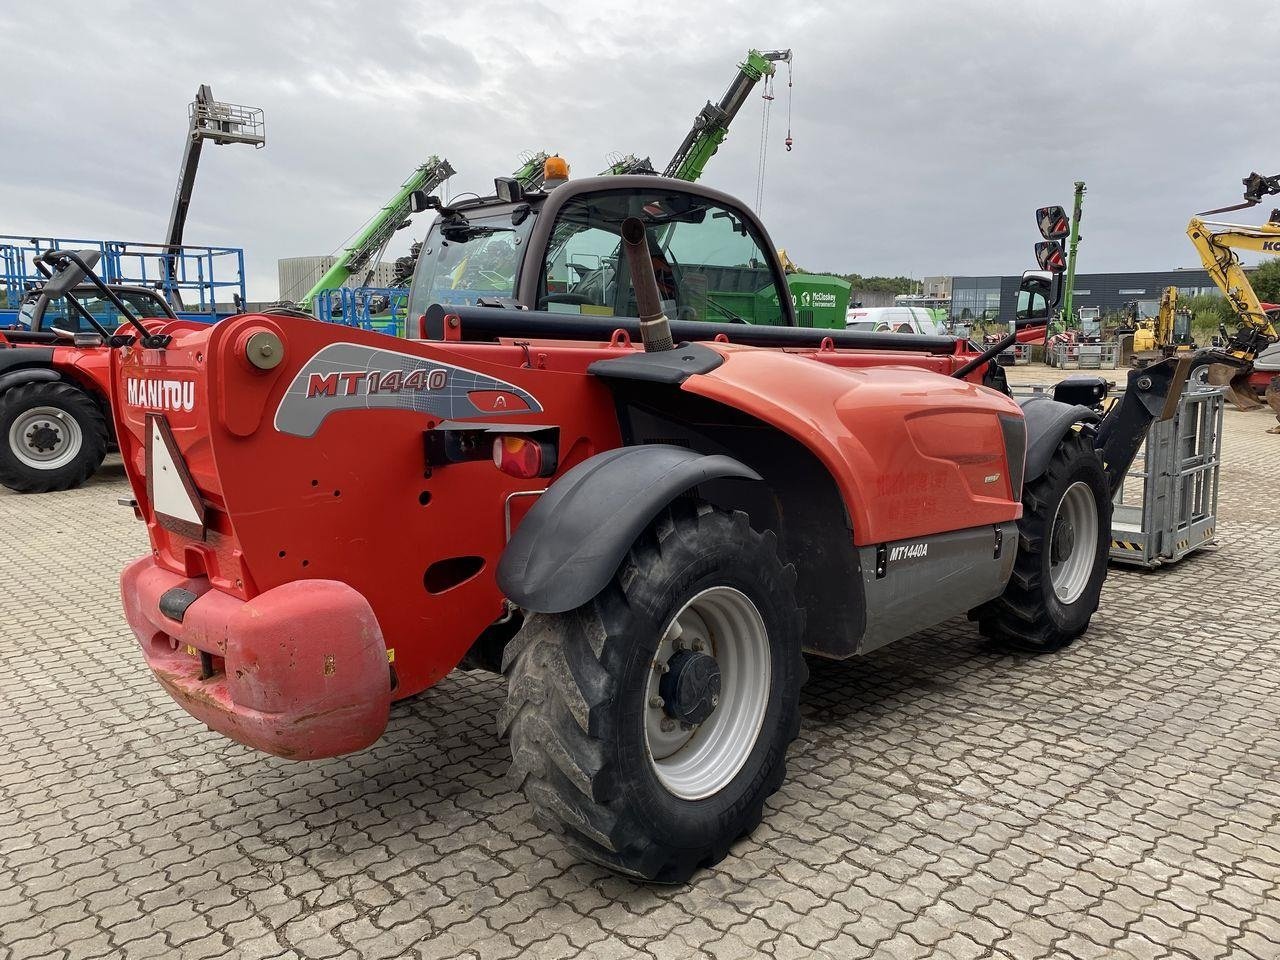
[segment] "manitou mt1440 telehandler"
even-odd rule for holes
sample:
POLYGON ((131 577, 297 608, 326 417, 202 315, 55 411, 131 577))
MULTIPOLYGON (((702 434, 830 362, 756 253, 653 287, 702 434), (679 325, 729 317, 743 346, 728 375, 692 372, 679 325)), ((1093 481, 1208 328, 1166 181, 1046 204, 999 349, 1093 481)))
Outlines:
MULTIPOLYGON (((420 694, 462 663, 505 672, 508 696, 495 722, 511 742, 513 778, 543 822, 583 856, 634 877, 675 883, 719 859, 761 820, 764 803, 783 781, 787 746, 797 734, 805 657, 850 658, 967 612, 983 634, 1035 652, 1060 649, 1087 630, 1106 572, 1112 497, 1154 417, 1170 416, 1193 360, 1167 360, 1131 374, 1126 393, 1103 417, 1104 380, 1084 380, 1020 404, 999 390, 993 359, 1012 339, 978 355, 956 338, 799 329, 775 247, 758 218, 735 198, 700 185, 650 175, 569 180, 544 193, 501 177, 494 196, 438 207, 440 215, 424 242, 410 300, 418 339, 398 339, 285 314, 239 316, 209 328, 147 321, 138 340, 115 351, 117 435, 152 551, 122 573, 123 605, 149 668, 178 704, 216 731, 277 756, 306 760, 364 749, 384 733, 391 701, 420 694), (484 288, 481 306, 442 305, 445 294, 484 288), (731 322, 770 313, 773 327, 731 322)), ((1023 297, 1047 316, 1057 279, 1029 274, 1023 297)))

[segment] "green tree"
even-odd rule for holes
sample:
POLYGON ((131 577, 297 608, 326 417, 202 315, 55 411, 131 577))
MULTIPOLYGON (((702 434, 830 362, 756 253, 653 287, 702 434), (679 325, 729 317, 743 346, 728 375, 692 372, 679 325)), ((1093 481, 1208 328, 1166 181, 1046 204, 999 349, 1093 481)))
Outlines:
POLYGON ((1249 273, 1250 281, 1260 300, 1273 303, 1280 303, 1280 258, 1271 258, 1249 273))

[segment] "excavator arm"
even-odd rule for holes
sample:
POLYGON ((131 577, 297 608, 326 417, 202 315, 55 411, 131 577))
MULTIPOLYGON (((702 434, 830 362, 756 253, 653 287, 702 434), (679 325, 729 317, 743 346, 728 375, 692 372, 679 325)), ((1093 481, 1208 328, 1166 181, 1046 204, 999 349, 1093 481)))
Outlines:
POLYGON ((1241 325, 1230 339, 1226 352, 1245 362, 1251 362, 1261 349, 1280 338, 1280 332, 1264 310, 1235 252, 1239 249, 1280 255, 1280 210, 1275 210, 1267 223, 1260 226, 1239 225, 1191 218, 1187 232, 1207 271, 1229 302, 1241 325))
POLYGON ((1160 301, 1154 331, 1156 344, 1161 347, 1173 346, 1175 322, 1178 306, 1178 287, 1170 286, 1163 291, 1160 301))
POLYGON ((1266 313, 1235 251, 1246 250, 1280 255, 1280 210, 1273 210, 1267 222, 1258 227, 1200 219, 1205 216, 1255 206, 1266 196, 1280 193, 1280 175, 1267 177, 1254 172, 1243 179, 1244 195, 1241 203, 1201 213, 1190 220, 1187 232, 1207 271, 1226 298, 1238 320, 1237 331, 1227 335, 1227 343, 1222 353, 1229 366, 1209 369, 1210 383, 1227 384, 1227 395, 1240 409, 1255 409, 1261 406, 1248 382, 1253 362, 1260 352, 1280 338, 1280 328, 1266 313))

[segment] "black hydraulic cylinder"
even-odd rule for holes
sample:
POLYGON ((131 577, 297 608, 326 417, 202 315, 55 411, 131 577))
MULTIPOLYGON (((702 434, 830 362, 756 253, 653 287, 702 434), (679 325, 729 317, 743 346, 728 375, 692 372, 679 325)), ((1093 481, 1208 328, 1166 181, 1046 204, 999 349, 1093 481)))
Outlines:
MULTIPOLYGON (((445 317, 459 318, 462 339, 469 341, 492 341, 500 338, 519 339, 560 339, 590 341, 608 341, 615 330, 624 329, 636 342, 640 341, 640 319, 627 317, 605 317, 492 307, 479 307, 432 304, 424 315, 427 339, 444 340, 445 317)), ((829 338, 836 348, 940 354, 955 354, 958 338, 947 336, 871 332, 834 329, 693 321, 671 321, 669 326, 675 342, 710 341, 722 335, 731 343, 764 347, 817 348, 829 338)))

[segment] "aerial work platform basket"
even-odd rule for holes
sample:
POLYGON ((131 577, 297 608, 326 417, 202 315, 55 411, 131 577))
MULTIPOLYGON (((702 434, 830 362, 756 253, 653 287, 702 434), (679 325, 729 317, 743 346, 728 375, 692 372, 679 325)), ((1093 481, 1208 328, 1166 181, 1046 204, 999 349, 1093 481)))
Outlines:
POLYGON ((1179 560, 1188 554, 1216 543, 1216 534, 1224 402, 1221 390, 1193 379, 1187 384, 1173 419, 1153 424, 1124 486, 1115 495, 1110 558, 1115 561, 1149 568, 1179 560))
POLYGON ((246 143, 260 149, 266 143, 264 111, 260 108, 212 100, 208 85, 202 85, 196 98, 188 106, 191 136, 212 140, 215 144, 246 143))

